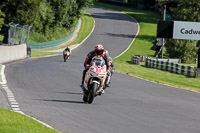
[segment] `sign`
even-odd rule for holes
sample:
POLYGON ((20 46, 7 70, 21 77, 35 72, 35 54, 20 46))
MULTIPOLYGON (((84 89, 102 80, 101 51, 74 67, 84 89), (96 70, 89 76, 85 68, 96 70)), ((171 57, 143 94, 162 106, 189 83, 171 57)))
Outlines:
POLYGON ((173 36, 173 29, 174 21, 166 21, 160 20, 159 22, 158 20, 157 27, 157 38, 172 38, 173 36))
POLYGON ((188 22, 178 21, 174 21, 173 36, 174 39, 181 39, 196 40, 200 40, 200 23, 198 22, 188 22))

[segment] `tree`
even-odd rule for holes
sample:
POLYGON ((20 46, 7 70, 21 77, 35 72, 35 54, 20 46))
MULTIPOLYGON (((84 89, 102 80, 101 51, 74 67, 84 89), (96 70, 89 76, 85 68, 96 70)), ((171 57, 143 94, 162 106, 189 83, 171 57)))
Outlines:
MULTIPOLYGON (((188 40, 183 40, 167 39, 166 43, 167 53, 170 56, 168 57, 176 58, 180 58, 186 63, 195 63, 195 61, 197 54, 196 41, 188 40)), ((169 7, 170 10, 174 19, 174 20, 185 21, 190 21, 195 22, 200 21, 200 18, 198 14, 200 13, 200 5, 199 0, 174 0, 176 1, 171 1, 171 5, 174 5, 171 7, 169 7)))
POLYGON ((50 5, 50 6, 54 13, 54 18, 55 18, 54 22, 54 26, 57 26, 62 27, 66 20, 67 19, 69 18, 67 18, 69 7, 70 9, 70 1, 68 0, 48 0, 48 2, 50 5))
POLYGON ((5 15, 0 9, 0 32, 3 24, 4 24, 4 19, 5 15))
POLYGON ((197 56, 197 50, 196 45, 197 41, 195 41, 187 40, 189 41, 183 40, 169 39, 165 45, 166 49, 167 48, 166 53, 166 55, 167 53, 170 58, 178 58, 182 60, 182 62, 187 63, 195 63, 195 60, 197 56))
POLYGON ((176 7, 172 8, 170 8, 173 13, 173 17, 177 20, 186 21, 191 21, 196 22, 200 21, 200 15, 199 17, 200 11, 200 5, 199 0, 176 0, 177 2, 178 3, 176 7))
POLYGON ((58 29, 62 28, 66 29, 70 29, 74 24, 80 16, 80 12, 84 7, 88 7, 92 5, 93 0, 0 0, 0 10, 3 12, 0 12, 0 25, 1 27, 3 21, 2 17, 4 12, 5 16, 6 14, 4 24, 8 24, 11 22, 22 25, 31 25, 34 32, 37 37, 41 34, 46 36, 49 40, 55 33, 54 32, 58 29))
POLYGON ((36 14, 36 18, 35 19, 32 28, 33 26, 33 30, 38 32, 39 33, 43 33, 41 34, 47 35, 48 31, 49 33, 50 28, 54 28, 55 26, 53 24, 55 19, 53 10, 52 9, 50 5, 50 3, 49 3, 45 0, 41 0, 40 4, 38 8, 38 10, 36 14))
POLYGON ((0 8, 6 15, 5 19, 5 23, 7 24, 11 22, 17 23, 22 25, 29 24, 33 24, 36 17, 37 12, 40 2, 40 0, 1 0, 0 3, 0 8))
POLYGON ((80 10, 84 9, 82 8, 87 8, 92 6, 94 1, 95 0, 76 0, 78 5, 78 10, 80 14, 80 10))

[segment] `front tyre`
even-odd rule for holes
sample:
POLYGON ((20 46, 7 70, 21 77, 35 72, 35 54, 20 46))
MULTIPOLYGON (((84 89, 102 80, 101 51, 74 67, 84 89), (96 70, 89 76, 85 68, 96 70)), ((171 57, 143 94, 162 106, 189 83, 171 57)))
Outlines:
POLYGON ((88 102, 88 96, 85 94, 83 94, 83 100, 85 103, 88 102))
POLYGON ((64 62, 66 62, 66 59, 67 61, 65 54, 64 56, 64 62))
POLYGON ((96 94, 96 92, 98 85, 97 83, 93 82, 89 91, 88 99, 88 103, 91 104, 92 103, 94 98, 96 94))

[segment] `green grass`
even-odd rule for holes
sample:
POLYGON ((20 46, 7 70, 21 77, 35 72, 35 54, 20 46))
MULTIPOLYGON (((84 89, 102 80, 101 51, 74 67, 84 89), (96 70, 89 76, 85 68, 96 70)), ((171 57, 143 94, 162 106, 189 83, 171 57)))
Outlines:
POLYGON ((36 50, 32 50, 31 53, 31 57, 41 57, 45 56, 56 55, 55 53, 51 53, 38 51, 36 50))
MULTIPOLYGON (((148 11, 132 9, 125 7, 111 5, 107 4, 98 3, 94 4, 96 5, 116 10, 123 12, 129 15, 137 20, 140 26, 140 30, 138 35, 129 50, 124 54, 116 59, 114 59, 114 62, 116 67, 116 71, 118 71, 124 73, 141 77, 147 79, 163 83, 168 84, 179 87, 193 90, 200 91, 200 78, 193 78, 187 77, 183 75, 174 74, 169 72, 151 68, 147 68, 143 65, 144 63, 140 65, 136 65, 130 64, 132 54, 133 55, 139 55, 154 56, 155 53, 153 41, 154 42, 156 38, 157 19, 159 21, 159 17, 156 13, 148 11)), ((194 63, 193 66, 197 66, 194 63)))
POLYGON ((54 129, 49 128, 34 120, 33 119, 21 114, 11 111, 7 109, 0 108, 0 132, 3 133, 57 133, 59 132, 54 129))

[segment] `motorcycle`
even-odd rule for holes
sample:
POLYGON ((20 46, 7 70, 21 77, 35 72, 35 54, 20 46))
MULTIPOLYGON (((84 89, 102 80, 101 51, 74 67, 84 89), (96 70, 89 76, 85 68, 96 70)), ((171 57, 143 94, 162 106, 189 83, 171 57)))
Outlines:
POLYGON ((63 55, 64 61, 65 63, 67 59, 68 61, 70 54, 70 52, 68 51, 63 51, 63 55))
POLYGON ((104 59, 102 57, 98 57, 97 56, 93 57, 88 70, 85 75, 84 83, 83 88, 83 93, 84 91, 83 97, 83 101, 88 103, 91 104, 96 96, 101 95, 104 87, 105 87, 105 83, 107 76, 107 70, 104 59))

